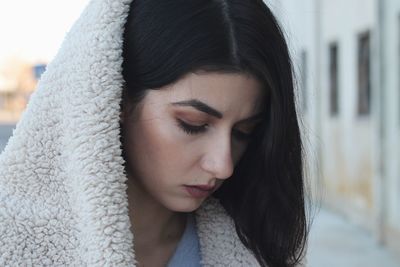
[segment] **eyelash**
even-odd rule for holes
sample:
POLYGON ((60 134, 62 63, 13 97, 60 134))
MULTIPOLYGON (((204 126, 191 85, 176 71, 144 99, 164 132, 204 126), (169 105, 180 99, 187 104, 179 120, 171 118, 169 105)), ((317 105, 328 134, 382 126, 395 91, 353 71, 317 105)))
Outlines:
MULTIPOLYGON (((207 124, 201 125, 200 126, 194 125, 189 124, 179 119, 177 119, 178 123, 178 126, 186 133, 190 135, 193 135, 203 133, 207 130, 208 126, 207 124)), ((242 141, 246 141, 250 139, 251 135, 252 134, 247 134, 240 131, 234 129, 233 132, 233 133, 238 140, 242 141)))
POLYGON ((205 132, 207 129, 208 125, 206 124, 198 126, 196 125, 192 125, 185 122, 179 119, 178 120, 178 125, 184 132, 188 134, 193 135, 205 132))

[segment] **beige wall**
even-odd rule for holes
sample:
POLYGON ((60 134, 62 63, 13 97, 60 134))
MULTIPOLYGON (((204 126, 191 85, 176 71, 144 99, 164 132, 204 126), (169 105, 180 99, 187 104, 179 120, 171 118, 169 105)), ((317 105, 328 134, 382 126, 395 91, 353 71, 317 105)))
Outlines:
POLYGON ((382 194, 382 207, 384 207, 383 216, 384 232, 384 237, 400 254, 400 139, 400 40, 400 1, 396 0, 385 0, 381 2, 383 10, 382 19, 381 23, 383 39, 381 43, 382 49, 382 68, 381 70, 383 91, 382 100, 382 114, 380 118, 383 123, 382 145, 383 149, 383 155, 382 162, 384 174, 382 178, 384 186, 382 194))
POLYGON ((0 63, 0 75, 1 79, 0 88, 0 97, 2 98, 2 102, 0 108, 1 112, 10 112, 15 114, 19 114, 25 108, 30 95, 36 87, 37 82, 34 76, 33 69, 33 65, 25 60, 14 57, 16 58, 11 58, 0 63))
POLYGON ((308 54, 308 78, 307 99, 309 109, 303 113, 305 139, 310 151, 308 158, 312 166, 312 183, 323 185, 314 187, 316 195, 320 196, 324 204, 347 216, 351 220, 368 229, 380 240, 400 251, 400 77, 400 0, 306 0, 302 1, 290 0, 267 0, 283 24, 287 33, 296 67, 300 68, 300 52, 306 50, 308 54), (360 117, 357 113, 358 85, 357 61, 358 57, 358 34, 370 30, 371 57, 371 112, 369 116, 360 117), (329 44, 334 41, 338 43, 339 49, 339 114, 333 118, 329 113, 329 44))

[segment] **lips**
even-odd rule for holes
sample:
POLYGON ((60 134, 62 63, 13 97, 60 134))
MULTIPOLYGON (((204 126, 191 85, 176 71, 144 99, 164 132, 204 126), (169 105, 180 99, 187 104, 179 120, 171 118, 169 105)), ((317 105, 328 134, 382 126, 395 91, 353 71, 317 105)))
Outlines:
POLYGON ((196 185, 192 186, 188 185, 185 185, 185 188, 188 193, 193 197, 198 198, 202 198, 206 197, 212 193, 215 187, 216 186, 202 185, 196 185))

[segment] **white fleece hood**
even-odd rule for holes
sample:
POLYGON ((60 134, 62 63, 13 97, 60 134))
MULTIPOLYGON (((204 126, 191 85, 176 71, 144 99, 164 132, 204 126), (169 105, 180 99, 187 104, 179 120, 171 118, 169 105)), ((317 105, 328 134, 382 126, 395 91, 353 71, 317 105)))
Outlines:
MULTIPOLYGON (((123 160, 121 152, 119 121, 123 79, 121 74, 123 29, 131 0, 92 0, 67 35, 55 59, 49 64, 12 136, 0 157, 0 266, 135 266, 134 240, 130 227, 123 160)), ((197 224, 201 250, 202 266, 258 266, 256 260, 238 239, 233 223, 217 200, 209 199, 196 213, 197 224)))

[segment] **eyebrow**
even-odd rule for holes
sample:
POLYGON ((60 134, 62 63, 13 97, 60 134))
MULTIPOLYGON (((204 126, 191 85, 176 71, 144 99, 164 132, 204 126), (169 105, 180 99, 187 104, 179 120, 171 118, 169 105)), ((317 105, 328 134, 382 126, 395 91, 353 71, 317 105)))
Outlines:
POLYGON ((192 100, 181 101, 179 102, 175 102, 171 103, 174 105, 181 106, 189 106, 194 108, 204 113, 211 115, 220 119, 223 118, 223 114, 220 112, 201 101, 196 99, 190 99, 192 100))
MULTIPOLYGON (((219 111, 211 107, 205 103, 197 99, 190 99, 192 100, 188 100, 170 103, 175 106, 189 106, 194 108, 204 113, 206 113, 219 119, 223 119, 223 114, 219 111)), ((260 113, 240 121, 237 123, 245 123, 260 119, 262 118, 262 113, 260 113)))

